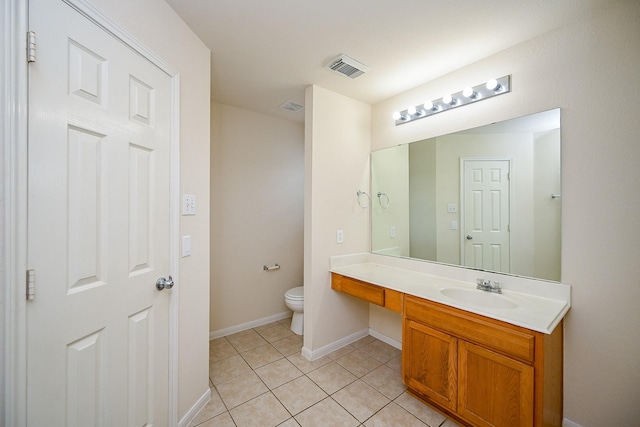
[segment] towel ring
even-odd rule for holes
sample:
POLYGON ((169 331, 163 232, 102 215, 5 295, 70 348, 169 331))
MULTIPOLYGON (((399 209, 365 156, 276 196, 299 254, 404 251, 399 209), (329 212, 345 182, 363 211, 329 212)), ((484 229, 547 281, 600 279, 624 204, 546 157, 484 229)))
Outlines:
POLYGON ((359 190, 357 192, 357 197, 359 206, 364 209, 368 208, 371 200, 369 196, 366 192, 359 190), (361 199, 361 196, 364 195, 367 197, 367 201, 366 205, 363 206, 361 199))
POLYGON ((388 195, 386 193, 378 192, 377 195, 380 205, 383 208, 381 209, 386 209, 389 207, 390 203, 390 199, 388 195), (384 196, 386 199, 386 203, 384 203, 382 199, 384 196))

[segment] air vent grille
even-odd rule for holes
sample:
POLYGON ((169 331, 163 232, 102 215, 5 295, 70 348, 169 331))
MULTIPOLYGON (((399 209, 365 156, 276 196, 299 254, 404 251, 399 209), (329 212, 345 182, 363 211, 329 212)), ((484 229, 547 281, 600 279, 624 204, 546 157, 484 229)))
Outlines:
POLYGON ((303 105, 296 103, 292 101, 287 101, 279 106, 279 108, 293 112, 297 112, 303 109, 304 107, 303 105))
POLYGON ((371 70, 371 68, 345 55, 340 55, 339 57, 333 60, 328 64, 325 67, 343 75, 352 79, 354 79, 359 76, 371 70))

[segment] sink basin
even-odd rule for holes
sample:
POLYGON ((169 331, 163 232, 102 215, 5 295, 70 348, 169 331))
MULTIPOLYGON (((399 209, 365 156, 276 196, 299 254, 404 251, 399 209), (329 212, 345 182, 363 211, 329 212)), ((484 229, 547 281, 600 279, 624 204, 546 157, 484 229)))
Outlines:
POLYGON ((502 295, 474 289, 456 288, 445 288, 439 292, 444 296, 456 300, 463 303, 490 308, 505 309, 512 309, 517 307, 517 304, 502 295))

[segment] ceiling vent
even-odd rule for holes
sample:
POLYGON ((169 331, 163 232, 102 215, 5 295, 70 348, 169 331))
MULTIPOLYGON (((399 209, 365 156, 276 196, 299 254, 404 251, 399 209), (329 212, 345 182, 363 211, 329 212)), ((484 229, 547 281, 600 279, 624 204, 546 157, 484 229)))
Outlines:
POLYGON ((287 101, 279 106, 279 108, 285 110, 293 112, 297 112, 303 109, 304 107, 303 105, 296 103, 292 101, 287 101))
POLYGON ((345 55, 340 55, 339 57, 333 60, 328 64, 325 67, 350 78, 353 79, 371 70, 371 68, 345 55))

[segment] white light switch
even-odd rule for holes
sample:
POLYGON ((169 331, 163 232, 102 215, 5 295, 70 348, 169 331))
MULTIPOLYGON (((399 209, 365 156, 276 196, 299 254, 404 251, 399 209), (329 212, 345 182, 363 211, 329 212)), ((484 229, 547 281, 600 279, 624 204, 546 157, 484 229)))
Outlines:
POLYGON ((396 228, 395 226, 391 226, 390 232, 390 236, 391 238, 395 238, 396 236, 396 228))
POLYGON ((455 204, 448 204, 447 207, 447 212, 450 213, 456 213, 457 211, 457 205, 455 204))
POLYGON ((186 257, 191 255, 191 236, 187 235, 183 236, 182 237, 182 257, 186 257))
POLYGON ((451 221, 450 228, 452 230, 457 230, 458 228, 458 222, 454 220, 455 221, 451 221))
POLYGON ((336 243, 341 244, 344 242, 344 234, 343 230, 337 230, 336 237, 336 243))
POLYGON ((196 213, 196 196, 194 195, 187 194, 183 194, 182 213, 182 215, 195 215, 196 213))

